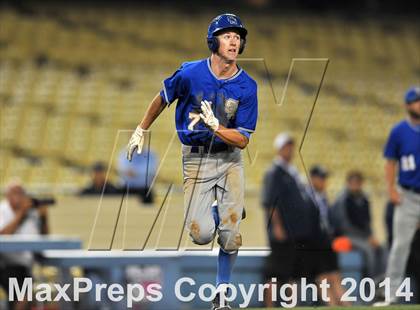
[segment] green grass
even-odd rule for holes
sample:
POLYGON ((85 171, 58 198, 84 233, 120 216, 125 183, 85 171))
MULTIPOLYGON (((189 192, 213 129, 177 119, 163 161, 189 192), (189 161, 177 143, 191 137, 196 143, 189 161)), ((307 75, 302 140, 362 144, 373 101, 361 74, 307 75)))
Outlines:
MULTIPOLYGON (((298 310, 309 310, 313 309, 320 310, 348 310, 352 309, 359 310, 371 310, 375 309, 382 310, 380 309, 389 310, 418 310, 420 309, 420 305, 391 305, 393 306, 383 307, 364 306, 344 307, 299 307, 291 308, 289 309, 298 310)), ((269 310, 280 309, 284 310, 289 308, 246 308, 249 310, 260 310, 265 309, 269 310)))

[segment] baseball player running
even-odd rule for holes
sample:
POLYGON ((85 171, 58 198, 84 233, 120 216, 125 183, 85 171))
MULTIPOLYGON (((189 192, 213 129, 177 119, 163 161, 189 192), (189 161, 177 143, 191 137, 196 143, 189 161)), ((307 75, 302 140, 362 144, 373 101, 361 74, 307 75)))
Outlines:
POLYGON ((405 97, 406 107, 408 115, 408 119, 401 121, 392 129, 385 147, 384 154, 386 161, 386 180, 390 199, 396 207, 393 221, 393 231, 394 239, 392 245, 387 267, 386 276, 390 278, 390 287, 391 299, 376 305, 386 305, 394 303, 398 303, 396 292, 402 281, 405 273, 406 265, 410 250, 411 243, 420 219, 420 87, 413 87, 408 90, 405 97), (399 190, 395 185, 397 166, 399 173, 398 182, 399 190))
POLYGON ((238 17, 232 14, 222 14, 213 19, 208 28, 207 41, 211 54, 209 58, 185 63, 171 76, 163 81, 163 89, 155 97, 149 106, 141 122, 137 127, 128 144, 127 157, 130 161, 136 148, 141 153, 145 130, 149 128, 165 107, 177 100, 175 119, 177 131, 182 144, 182 154, 184 185, 185 227, 194 243, 204 245, 212 242, 217 231, 220 248, 218 259, 217 282, 218 292, 214 300, 212 309, 231 309, 224 301, 233 265, 242 241, 239 231, 239 226, 244 206, 244 177, 241 150, 247 146, 251 134, 255 130, 257 118, 257 84, 244 70, 237 65, 237 56, 243 52, 245 46, 247 31, 238 17))

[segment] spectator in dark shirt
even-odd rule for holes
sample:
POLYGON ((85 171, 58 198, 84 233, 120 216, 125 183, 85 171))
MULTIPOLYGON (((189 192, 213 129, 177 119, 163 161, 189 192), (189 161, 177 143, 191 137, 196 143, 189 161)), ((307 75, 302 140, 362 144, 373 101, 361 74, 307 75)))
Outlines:
POLYGON ((91 184, 87 187, 81 190, 80 195, 102 195, 100 194, 109 195, 118 194, 119 190, 111 183, 106 181, 106 169, 104 164, 97 162, 92 167, 92 179, 91 184))
POLYGON ((323 230, 329 233, 331 229, 329 222, 329 203, 326 192, 328 178, 329 174, 327 170, 323 167, 319 165, 313 165, 310 170, 310 182, 307 186, 307 191, 309 195, 313 200, 319 210, 321 227, 323 228, 323 230))
MULTIPOLYGON (((313 283, 320 273, 319 264, 321 257, 319 249, 319 240, 322 236, 318 210, 306 192, 305 187, 296 168, 292 163, 294 151, 294 141, 292 137, 284 133, 278 135, 274 142, 274 147, 277 153, 272 165, 265 175, 264 180, 262 198, 262 204, 265 210, 268 224, 268 237, 271 249, 271 253, 267 261, 265 272, 266 281, 271 285, 271 278, 275 277, 280 285, 294 279, 304 278, 313 283)), ((266 290, 265 306, 273 306, 271 289, 266 290)))
POLYGON ((342 235, 347 236, 351 240, 353 248, 362 252, 364 256, 367 276, 373 277, 378 276, 381 271, 380 263, 381 255, 381 250, 379 242, 373 234, 371 226, 370 202, 368 197, 363 190, 364 177, 362 173, 358 171, 350 171, 347 176, 346 181, 346 187, 339 196, 336 201, 333 208, 334 227, 338 235, 342 235))
POLYGON ((326 278, 331 287, 329 294, 331 300, 329 304, 330 306, 339 305, 351 305, 342 301, 343 289, 341 285, 341 275, 339 270, 337 253, 332 250, 332 240, 333 236, 329 221, 329 216, 330 204, 326 193, 329 173, 323 166, 315 165, 310 168, 310 183, 308 183, 306 188, 307 190, 308 196, 312 198, 314 205, 319 211, 319 220, 322 231, 322 237, 317 238, 319 243, 318 247, 320 251, 319 271, 318 282, 323 281, 321 280, 326 278))

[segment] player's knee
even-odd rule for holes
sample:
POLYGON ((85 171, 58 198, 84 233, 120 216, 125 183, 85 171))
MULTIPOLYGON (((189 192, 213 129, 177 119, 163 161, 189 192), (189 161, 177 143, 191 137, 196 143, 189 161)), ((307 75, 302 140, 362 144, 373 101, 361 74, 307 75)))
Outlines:
POLYGON ((221 247, 225 252, 229 253, 237 251, 241 246, 242 244, 242 238, 240 233, 236 231, 224 230, 219 232, 218 242, 221 247))
POLYGON ((215 229, 214 225, 212 226, 208 226, 208 227, 201 225, 196 221, 193 220, 189 225, 189 228, 190 236, 195 244, 202 245, 208 244, 209 243, 213 241, 215 234, 215 229))
POLYGON ((190 232, 190 236, 195 244, 201 245, 205 245, 208 244, 213 241, 214 237, 214 231, 212 232, 207 232, 205 233, 201 232, 197 234, 195 234, 192 232, 190 232))

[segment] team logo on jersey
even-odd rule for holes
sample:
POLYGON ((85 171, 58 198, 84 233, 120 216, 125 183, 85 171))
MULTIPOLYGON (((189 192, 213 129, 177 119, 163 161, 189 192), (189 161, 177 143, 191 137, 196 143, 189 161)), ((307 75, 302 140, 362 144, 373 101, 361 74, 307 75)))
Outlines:
POLYGON ((228 119, 232 119, 236 112, 238 107, 239 101, 231 98, 230 98, 226 100, 225 101, 225 112, 227 116, 228 119))
POLYGON ((230 24, 237 24, 237 21, 235 17, 233 16, 227 16, 227 19, 230 24))

